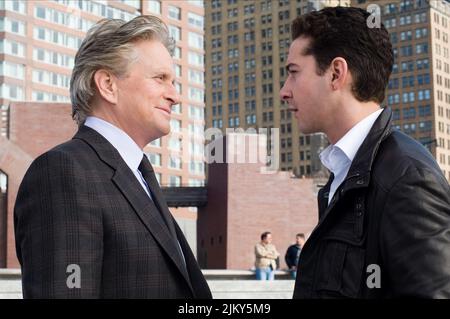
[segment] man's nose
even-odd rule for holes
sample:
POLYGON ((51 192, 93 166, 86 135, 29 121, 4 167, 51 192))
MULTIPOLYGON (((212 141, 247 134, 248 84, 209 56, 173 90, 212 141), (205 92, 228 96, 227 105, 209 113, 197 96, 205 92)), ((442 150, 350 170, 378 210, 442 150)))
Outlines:
POLYGON ((166 94, 166 98, 171 101, 172 105, 175 105, 180 103, 181 101, 181 96, 176 89, 175 85, 173 84, 172 83, 168 89, 168 91, 166 94))
POLYGON ((291 96, 290 92, 286 87, 286 82, 280 90, 280 96, 282 101, 287 101, 291 96))

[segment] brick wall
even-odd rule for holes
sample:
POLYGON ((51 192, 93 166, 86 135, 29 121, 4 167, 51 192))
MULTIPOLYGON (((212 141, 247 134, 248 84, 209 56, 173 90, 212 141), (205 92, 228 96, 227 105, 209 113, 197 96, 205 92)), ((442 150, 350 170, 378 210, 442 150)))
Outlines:
MULTIPOLYGON (((247 163, 230 162, 221 164, 216 163, 208 165, 208 206, 199 209, 198 220, 198 244, 199 260, 202 267, 216 269, 224 268, 229 269, 251 269, 254 265, 254 245, 260 241, 260 235, 265 231, 272 231, 273 241, 281 256, 281 268, 286 267, 284 260, 284 254, 289 245, 295 242, 295 235, 301 231, 308 236, 316 224, 318 215, 316 198, 318 188, 312 179, 305 179, 291 178, 291 174, 287 172, 279 172, 272 174, 261 173, 262 163, 250 163, 247 155, 247 163)), ((257 151, 246 147, 245 153, 257 151)), ((261 152, 260 146, 255 147, 261 152)))
MULTIPOLYGON (((0 136, 0 169, 8 175, 7 212, 7 240, 6 244, 7 260, 6 266, 10 268, 20 267, 16 257, 13 223, 13 211, 18 189, 25 173, 34 158, 55 146, 71 138, 74 134, 77 128, 70 116, 71 108, 69 104, 49 103, 11 103, 9 111, 9 139, 0 136)), ((4 250, 5 244, 0 249, 4 250)))

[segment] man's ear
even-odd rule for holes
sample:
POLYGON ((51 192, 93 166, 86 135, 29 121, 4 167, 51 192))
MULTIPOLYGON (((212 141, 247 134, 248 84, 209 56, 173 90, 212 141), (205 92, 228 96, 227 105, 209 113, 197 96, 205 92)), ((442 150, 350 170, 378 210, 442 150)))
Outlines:
POLYGON ((348 67, 347 63, 345 59, 340 57, 338 57, 332 60, 330 67, 331 75, 331 86, 333 90, 337 90, 345 86, 349 74, 348 71, 348 67))
POLYGON ((117 104, 117 87, 116 82, 117 78, 108 71, 103 69, 100 69, 95 72, 94 76, 94 80, 95 84, 100 96, 105 100, 113 104, 117 104))

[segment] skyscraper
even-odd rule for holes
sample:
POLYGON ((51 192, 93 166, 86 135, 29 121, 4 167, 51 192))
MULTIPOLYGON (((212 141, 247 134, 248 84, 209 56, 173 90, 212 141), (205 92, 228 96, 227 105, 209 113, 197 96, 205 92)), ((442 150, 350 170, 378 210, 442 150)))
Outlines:
POLYGON ((450 47, 449 39, 450 31, 450 1, 405 0, 399 1, 372 1, 354 0, 352 5, 365 8, 370 4, 375 4, 381 16, 381 21, 389 31, 394 50, 395 62, 386 95, 385 104, 393 108, 394 126, 408 134, 426 146, 436 159, 447 179, 450 180, 450 47))
POLYGON ((313 176, 322 170, 318 154, 327 144, 326 138, 320 134, 304 136, 300 133, 285 104, 279 101, 279 90, 286 76, 284 66, 290 42, 290 23, 298 15, 327 6, 356 6, 369 10, 379 10, 381 20, 390 32, 395 54, 395 63, 383 105, 391 106, 394 111, 394 125, 426 146, 437 160, 446 177, 450 180, 450 85, 449 64, 450 2, 446 1, 405 0, 399 1, 369 1, 363 0, 341 1, 260 1, 212 0, 206 7, 206 84, 207 126, 217 127, 222 129, 236 127, 276 127, 280 128, 280 162, 282 170, 291 170, 297 176, 313 176))
POLYGON ((327 6, 348 6, 351 1, 327 0, 329 1, 285 0, 274 1, 268 0, 257 1, 214 0, 205 2, 206 22, 206 127, 215 127, 224 130, 228 128, 280 128, 280 169, 293 172, 296 176, 310 176, 321 172, 321 167, 317 154, 326 144, 326 139, 321 135, 303 135, 299 133, 296 122, 287 108, 287 104, 280 102, 279 91, 287 75, 285 65, 291 40, 290 25, 293 19, 301 14, 327 6))

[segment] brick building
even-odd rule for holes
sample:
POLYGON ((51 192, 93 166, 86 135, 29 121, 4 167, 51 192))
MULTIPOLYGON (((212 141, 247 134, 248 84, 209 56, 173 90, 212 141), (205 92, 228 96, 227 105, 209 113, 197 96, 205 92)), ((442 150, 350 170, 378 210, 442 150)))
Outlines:
POLYGON ((0 207, 0 253, 0 267, 14 268, 19 266, 16 257, 13 224, 13 210, 17 192, 23 177, 32 160, 52 147, 69 139, 75 134, 76 126, 70 116, 71 110, 70 105, 59 103, 18 103, 11 104, 8 119, 8 139, 0 135, 0 168, 7 180, 6 205, 0 207))
POLYGON ((260 241, 260 235, 265 231, 271 231, 273 236, 273 242, 280 254, 281 268, 285 268, 284 255, 288 246, 295 242, 295 235, 301 231, 308 237, 317 222, 318 214, 316 197, 318 189, 317 184, 324 181, 302 178, 297 178, 291 173, 279 170, 270 174, 263 172, 265 165, 258 160, 252 164, 248 155, 257 151, 265 157, 266 145, 256 145, 258 150, 252 148, 251 143, 247 142, 243 151, 246 155, 246 163, 241 163, 236 159, 243 153, 237 151, 231 161, 226 152, 231 148, 236 149, 228 135, 229 142, 221 142, 228 147, 222 152, 228 160, 224 163, 214 163, 208 165, 208 201, 207 206, 198 209, 197 236, 197 242, 198 260, 202 268, 215 269, 249 269, 253 267, 255 259, 254 252, 254 245, 260 241))

